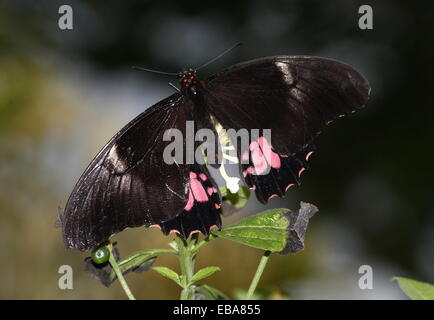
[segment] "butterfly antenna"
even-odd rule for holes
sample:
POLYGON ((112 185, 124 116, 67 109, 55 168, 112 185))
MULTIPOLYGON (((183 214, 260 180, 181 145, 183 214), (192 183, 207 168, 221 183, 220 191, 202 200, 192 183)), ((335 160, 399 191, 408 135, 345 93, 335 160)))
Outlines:
POLYGON ((178 92, 180 92, 180 89, 175 86, 175 85, 170 82, 169 81, 169 85, 173 88, 178 92))
POLYGON ((217 60, 234 49, 242 45, 242 44, 243 43, 239 42, 237 43, 231 47, 227 49, 215 57, 199 67, 195 69, 196 71, 199 70, 217 60))
POLYGON ((158 74, 174 76, 172 75, 178 75, 178 73, 165 72, 151 69, 146 68, 137 66, 132 66, 132 69, 137 70, 149 72, 158 74))

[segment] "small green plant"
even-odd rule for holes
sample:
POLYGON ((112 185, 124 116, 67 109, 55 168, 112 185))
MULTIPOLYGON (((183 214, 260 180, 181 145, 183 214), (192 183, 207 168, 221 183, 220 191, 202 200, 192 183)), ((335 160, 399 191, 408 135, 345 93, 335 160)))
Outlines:
MULTIPOLYGON (((181 287, 180 299, 184 300, 205 299, 229 299, 226 295, 219 290, 208 285, 198 283, 221 269, 217 266, 209 266, 199 270, 195 270, 195 261, 199 253, 207 244, 216 239, 221 238, 233 241, 248 246, 263 250, 263 254, 261 258, 248 290, 242 298, 247 299, 252 299, 262 274, 272 253, 286 254, 300 252, 304 247, 304 236, 310 219, 318 210, 315 206, 302 202, 299 210, 293 212, 288 209, 276 209, 268 210, 246 218, 235 224, 226 227, 221 230, 212 230, 208 236, 201 240, 198 233, 194 234, 187 240, 178 235, 168 244, 170 248, 162 249, 141 250, 121 259, 114 243, 106 242, 92 252, 92 256, 86 259, 86 269, 100 280, 104 285, 109 286, 117 278, 129 299, 135 299, 123 276, 129 272, 141 272, 151 269, 170 279, 181 287), (151 267, 159 255, 172 255, 178 258, 180 266, 180 273, 164 266, 151 267)), ((242 207, 247 201, 249 195, 247 190, 243 186, 236 194, 232 194, 227 190, 222 190, 223 198, 237 208, 242 207)))

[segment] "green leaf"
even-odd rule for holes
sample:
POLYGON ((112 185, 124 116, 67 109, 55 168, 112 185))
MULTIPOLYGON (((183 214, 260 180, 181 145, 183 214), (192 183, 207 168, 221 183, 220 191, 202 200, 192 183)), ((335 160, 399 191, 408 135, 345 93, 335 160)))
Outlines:
POLYGON ((240 186, 238 192, 236 193, 231 193, 228 188, 227 188, 223 186, 219 188, 224 201, 227 201, 233 206, 237 209, 241 209, 242 208, 246 205, 248 201, 250 196, 250 189, 244 186, 240 186))
POLYGON ((222 197, 226 197, 229 192, 230 194, 230 192, 228 188, 224 186, 220 186, 219 189, 220 193, 222 197))
POLYGON ((304 249, 304 239, 310 218, 319 210, 313 205, 301 201, 299 210, 294 212, 284 208, 268 210, 258 214, 248 217, 233 225, 226 227, 221 230, 212 230, 211 233, 216 236, 231 240, 235 242, 263 250, 285 254, 298 252, 304 249))
POLYGON ((195 273, 191 279, 190 285, 191 284, 192 284, 203 279, 208 277, 215 273, 215 272, 220 271, 220 268, 215 266, 210 266, 199 270, 196 274, 195 273))
POLYGON ((229 300, 229 297, 219 290, 215 288, 205 284, 204 284, 197 286, 195 289, 195 298, 199 300, 229 300))
POLYGON ((185 287, 181 278, 176 272, 169 268, 163 266, 159 266, 151 268, 165 277, 170 279, 172 280, 180 286, 184 288, 185 287))
POLYGON ((176 242, 177 241, 170 241, 168 245, 172 248, 177 251, 178 250, 178 246, 176 242))
MULTIPOLYGON (((138 273, 148 270, 156 259, 158 255, 163 254, 172 253, 172 250, 160 249, 152 249, 150 250, 144 250, 138 251, 117 262, 122 273, 125 274, 132 271, 138 273)), ((117 278, 114 270, 111 270, 110 275, 110 281, 113 281, 117 278)))
POLYGON ((404 293, 413 300, 434 300, 434 285, 403 277, 393 277, 392 280, 396 280, 404 293))
POLYGON ((220 231, 212 230, 212 234, 229 240, 256 248, 276 252, 282 251, 286 245, 286 240, 289 234, 289 230, 288 229, 290 222, 287 216, 289 209, 282 208, 265 211, 255 215, 248 217, 233 225, 226 227, 220 231))
POLYGON ((120 261, 118 261, 118 264, 122 272, 126 272, 125 271, 134 269, 135 271, 138 267, 140 269, 145 263, 157 257, 158 254, 153 250, 142 250, 128 256, 120 261))

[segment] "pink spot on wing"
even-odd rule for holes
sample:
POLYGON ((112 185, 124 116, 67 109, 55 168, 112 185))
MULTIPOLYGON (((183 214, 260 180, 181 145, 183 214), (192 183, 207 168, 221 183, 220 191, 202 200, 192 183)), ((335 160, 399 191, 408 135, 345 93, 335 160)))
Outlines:
POLYGON ((186 205, 183 210, 190 211, 194 205, 194 201, 203 202, 209 201, 208 200, 208 196, 202 184, 197 178, 197 174, 193 172, 190 172, 190 178, 189 189, 188 200, 186 205))
POLYGON ((150 225, 150 227, 158 228, 161 229, 161 226, 158 224, 152 224, 154 225, 150 225))
POLYGON ((271 150, 271 147, 268 142, 264 137, 259 137, 258 142, 266 158, 267 162, 271 164, 272 167, 277 169, 281 167, 281 163, 279 155, 271 150), (271 160, 270 158, 271 155, 271 160))
POLYGON ((220 209, 221 207, 221 205, 216 203, 215 206, 216 209, 220 209))
POLYGON ((285 189, 286 192, 290 187, 294 186, 294 184, 289 184, 285 189))
POLYGON ((262 152, 259 148, 260 147, 256 147, 252 152, 252 160, 254 167, 256 176, 257 175, 259 175, 267 171, 268 167, 268 166, 267 162, 266 162, 262 152))
POLYGON ((249 174, 253 174, 253 167, 248 167, 243 173, 243 175, 244 177, 248 175, 249 174))
POLYGON ((200 181, 196 179, 191 179, 190 182, 190 189, 192 192, 194 199, 195 200, 199 202, 206 202, 208 199, 208 197, 200 181))
POLYGON ((207 176, 203 173, 200 173, 199 176, 202 181, 206 181, 207 180, 207 176))
POLYGON ((255 170, 255 175, 260 175, 266 172, 270 164, 272 168, 277 169, 281 167, 281 161, 279 155, 271 150, 271 147, 268 142, 264 137, 259 137, 257 142, 254 141, 250 144, 249 148, 251 151, 252 160, 255 170))
POLYGON ((250 151, 252 151, 258 148, 258 144, 257 141, 252 141, 249 146, 250 151))
POLYGON ((252 185, 251 189, 254 190, 256 190, 256 185, 252 185))
POLYGON ((272 168, 279 169, 281 167, 281 163, 279 155, 273 152, 271 156, 271 164, 272 168))
POLYGON ((298 174, 300 176, 303 171, 305 171, 305 168, 301 168, 298 174))
POLYGON ((168 232, 171 233, 175 233, 180 234, 180 231, 176 229, 172 229, 168 232))
POLYGON ((306 155, 306 161, 308 161, 309 157, 314 153, 312 151, 310 152, 306 155))
POLYGON ((191 210, 194 204, 194 198, 192 194, 191 190, 189 190, 189 196, 188 201, 184 209, 184 210, 189 211, 191 210))
POLYGON ((208 187, 207 190, 208 195, 210 196, 214 193, 214 189, 210 187, 208 187))
POLYGON ((188 237, 189 237, 193 234, 198 233, 200 233, 200 230, 195 230, 191 231, 188 237))
POLYGON ((218 228, 218 226, 214 224, 215 225, 210 226, 209 230, 219 229, 218 228))
POLYGON ((271 194, 273 195, 269 196, 268 200, 272 199, 273 198, 278 196, 278 194, 271 194))
POLYGON ((193 172, 190 172, 189 176, 191 180, 192 179, 196 179, 197 178, 197 174, 193 172))

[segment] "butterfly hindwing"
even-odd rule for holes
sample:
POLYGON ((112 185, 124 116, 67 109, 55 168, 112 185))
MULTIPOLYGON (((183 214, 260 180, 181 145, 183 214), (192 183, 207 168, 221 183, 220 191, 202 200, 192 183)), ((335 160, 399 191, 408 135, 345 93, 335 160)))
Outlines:
POLYGON ((278 196, 283 197, 288 189, 294 186, 299 186, 301 175, 304 171, 308 169, 308 159, 315 149, 313 145, 309 145, 301 151, 293 155, 280 154, 276 153, 268 142, 265 137, 261 136, 256 140, 252 141, 250 145, 249 151, 245 151, 242 157, 249 159, 249 163, 240 165, 241 172, 247 185, 255 192, 258 201, 265 204, 270 199, 278 196))
POLYGON ((169 221, 159 224, 164 234, 168 234, 172 232, 180 233, 184 238, 188 238, 191 233, 200 232, 207 236, 211 228, 221 228, 220 210, 221 204, 221 198, 216 184, 204 165, 190 165, 189 181, 188 200, 182 212, 175 218, 169 221))

